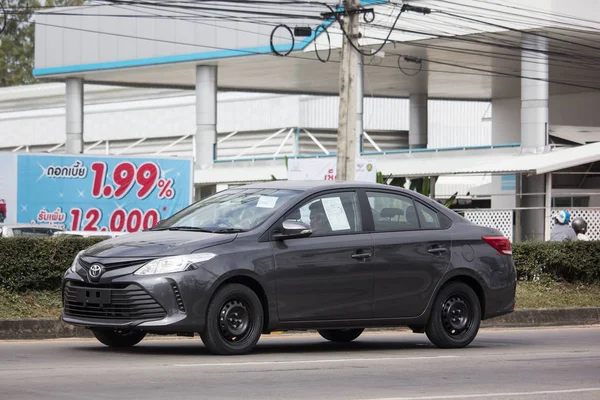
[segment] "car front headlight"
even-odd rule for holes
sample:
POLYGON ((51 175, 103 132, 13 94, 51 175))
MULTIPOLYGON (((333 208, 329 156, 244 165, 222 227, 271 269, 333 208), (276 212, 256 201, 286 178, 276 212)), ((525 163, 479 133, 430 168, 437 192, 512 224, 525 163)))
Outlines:
POLYGON ((191 254, 178 256, 166 257, 153 260, 144 265, 133 273, 136 275, 151 275, 185 271, 190 269, 193 267, 208 261, 217 256, 216 254, 210 253, 199 253, 197 254, 191 254))
POLYGON ((82 254, 83 254, 85 250, 81 250, 76 256, 71 266, 68 270, 67 272, 69 273, 73 273, 77 272, 79 259, 82 254))

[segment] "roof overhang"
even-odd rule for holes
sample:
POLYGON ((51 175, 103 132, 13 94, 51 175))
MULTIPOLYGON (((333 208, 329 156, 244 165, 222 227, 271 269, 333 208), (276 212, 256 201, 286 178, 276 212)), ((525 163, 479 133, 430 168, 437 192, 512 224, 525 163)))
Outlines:
MULTIPOLYGON (((515 174, 538 175, 553 172, 600 161, 600 142, 568 148, 556 148, 549 152, 541 154, 531 154, 523 153, 518 145, 459 149, 428 149, 399 151, 376 155, 363 155, 364 158, 374 159, 377 171, 387 176, 414 178, 429 176, 475 175, 506 175, 515 174)), ((287 179, 287 171, 284 159, 259 159, 254 161, 226 162, 217 162, 211 169, 195 170, 195 184, 236 183, 245 183, 271 180, 273 176, 277 179, 287 179)))
MULTIPOLYGON (((196 20, 181 20, 186 17, 183 11, 160 9, 164 3, 157 3, 153 11, 136 9, 132 6, 96 5, 78 8, 76 13, 89 15, 56 15, 65 9, 46 11, 36 15, 36 77, 57 80, 79 77, 90 83, 147 87, 195 88, 196 64, 219 65, 218 86, 220 90, 337 95, 339 89, 340 33, 331 25, 331 57, 328 63, 320 63, 314 49, 319 48, 320 57, 325 57, 330 47, 324 33, 298 39, 293 45, 285 38, 278 38, 274 46, 280 52, 294 49, 288 57, 274 57, 268 40, 273 26, 260 27, 242 22, 221 21, 210 24, 196 20), (130 19, 105 16, 101 14, 158 13, 168 18, 155 21, 142 18, 130 19)), ((430 98, 460 99, 482 99, 520 97, 521 54, 519 50, 497 47, 498 43, 520 43, 521 32, 494 27, 488 24, 455 23, 453 29, 446 24, 444 38, 408 32, 420 29, 432 31, 439 16, 434 18, 406 12, 399 21, 402 31, 394 32, 378 57, 365 57, 365 95, 386 97, 406 97, 414 93, 428 93, 430 98), (425 60, 422 70, 402 59, 402 54, 425 60)), ((550 77, 550 94, 558 94, 588 91, 593 83, 600 81, 600 69, 573 68, 572 61, 551 58, 550 77)), ((364 0, 363 4, 378 9, 378 30, 363 24, 361 44, 365 50, 375 47, 385 38, 398 13, 400 4, 384 0, 364 0)), ((509 24, 511 29, 525 29, 550 37, 566 32, 557 21, 541 20, 531 25, 531 16, 524 15, 509 24)), ((595 52, 588 48, 597 41, 594 33, 582 29, 568 31, 569 40, 582 46, 576 53, 582 57, 595 57, 595 52)), ((550 12, 568 14, 586 10, 574 10, 565 2, 552 2, 550 12)), ((482 3, 467 0, 452 5, 457 12, 470 13, 470 7, 480 7, 482 3)), ((431 0, 426 5, 447 10, 448 2, 431 0)), ((549 48, 558 52, 564 48, 564 43, 550 41, 549 48)), ((588 20, 600 6, 589 5, 588 20)), ((288 21, 290 27, 302 25, 303 21, 288 21)), ((503 10, 502 6, 488 5, 497 12, 503 10)), ((600 27, 600 21, 586 24, 600 27)))
POLYGON ((521 152, 521 147, 513 147, 482 149, 413 152, 383 159, 377 161, 377 170, 385 174, 391 174, 395 176, 414 177, 431 176, 477 174, 492 174, 496 175, 511 174, 517 174, 538 175, 570 168, 594 162, 600 161, 600 142, 568 148, 556 148, 549 152, 541 154, 529 154, 521 152))

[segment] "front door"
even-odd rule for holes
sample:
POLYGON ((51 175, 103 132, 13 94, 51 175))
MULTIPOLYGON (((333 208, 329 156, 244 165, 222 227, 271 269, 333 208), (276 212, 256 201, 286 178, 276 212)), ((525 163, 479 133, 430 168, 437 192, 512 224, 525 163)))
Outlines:
POLYGON ((405 318, 419 316, 425 309, 439 282, 449 265, 451 250, 451 238, 449 230, 443 228, 443 216, 439 216, 434 210, 421 204, 410 197, 395 193, 377 192, 367 192, 367 196, 373 216, 374 228, 373 236, 374 248, 373 270, 374 274, 374 318, 405 318))
POLYGON ((371 235, 362 231, 362 221, 356 191, 340 191, 314 197, 292 211, 284 219, 302 221, 311 225, 313 233, 310 237, 290 239, 273 242, 276 271, 278 317, 282 321, 337 320, 371 318, 373 303, 373 273, 371 267, 373 248, 371 235))

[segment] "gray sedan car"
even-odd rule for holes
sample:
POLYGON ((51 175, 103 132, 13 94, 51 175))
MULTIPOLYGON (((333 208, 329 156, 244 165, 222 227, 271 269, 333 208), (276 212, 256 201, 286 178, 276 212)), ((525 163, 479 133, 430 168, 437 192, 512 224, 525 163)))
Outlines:
POLYGON ((190 335, 198 333, 209 350, 216 354, 243 354, 251 351, 261 336, 275 330, 316 329, 324 339, 336 342, 347 342, 358 338, 366 327, 409 326, 415 333, 425 333, 435 345, 445 348, 467 347, 477 334, 481 320, 513 312, 515 304, 516 274, 511 254, 511 243, 496 230, 475 225, 434 201, 411 191, 386 185, 333 182, 280 182, 276 181, 229 189, 193 204, 147 231, 110 239, 97 244, 79 254, 63 278, 63 321, 89 327, 100 342, 110 346, 134 346, 148 333, 190 335))

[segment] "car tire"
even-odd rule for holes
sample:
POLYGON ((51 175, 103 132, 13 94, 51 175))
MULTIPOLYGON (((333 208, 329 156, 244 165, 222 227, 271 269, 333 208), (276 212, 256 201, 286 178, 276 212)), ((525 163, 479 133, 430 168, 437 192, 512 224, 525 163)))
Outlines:
POLYGON ((0 223, 3 223, 5 219, 5 217, 4 213, 0 212, 0 223))
POLYGON ((426 335, 433 344, 440 348, 462 348, 467 346, 473 341, 477 334, 481 323, 481 308, 479 300, 473 289, 464 283, 460 282, 452 282, 441 289, 435 299, 425 331, 426 335))
POLYGON ((110 347, 131 347, 139 343, 146 336, 146 332, 136 331, 132 331, 120 332, 113 330, 102 329, 92 328, 91 330, 94 335, 101 343, 110 347))
POLYGON ((364 330, 363 328, 358 328, 356 329, 326 329, 318 330, 318 333, 325 339, 334 342, 350 342, 354 340, 360 336, 364 330))
POLYGON ((252 351, 259 339, 263 328, 263 308, 260 300, 254 291, 248 287, 240 284, 228 284, 217 290, 208 307, 205 329, 200 334, 202 341, 211 353, 221 355, 242 355, 252 351))

